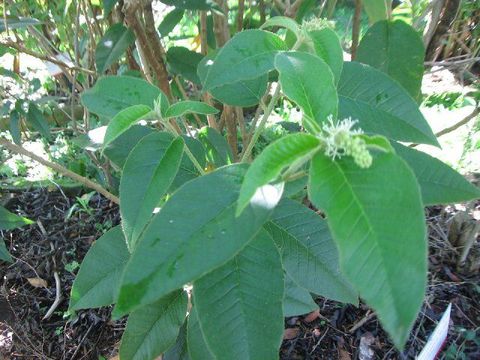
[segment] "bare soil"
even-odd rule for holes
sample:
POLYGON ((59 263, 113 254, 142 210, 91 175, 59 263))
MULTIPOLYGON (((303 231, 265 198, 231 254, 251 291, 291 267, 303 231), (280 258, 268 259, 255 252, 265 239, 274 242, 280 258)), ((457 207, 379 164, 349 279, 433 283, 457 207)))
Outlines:
MULTIPOLYGON (((118 346, 125 324, 124 320, 114 322, 110 318, 111 307, 78 312, 73 318, 67 314, 69 293, 77 271, 76 264, 81 262, 93 241, 109 228, 119 223, 118 207, 96 194, 90 199, 88 211, 79 206, 75 196, 50 189, 38 189, 17 194, 7 205, 10 210, 39 221, 33 225, 2 234, 15 262, 0 264, 1 291, 0 296, 0 359, 97 359, 114 357, 118 351, 118 346), (54 276, 55 271, 60 277, 62 301, 49 319, 41 320, 54 302, 57 291, 54 276), (28 279, 44 279, 47 283, 47 287, 34 287, 28 279), (76 202, 78 207, 69 216, 69 211, 76 202)), ((458 255, 447 239, 448 224, 456 210, 451 207, 432 207, 426 210, 429 229, 429 284, 426 299, 411 336, 402 354, 396 350, 381 327, 374 313, 363 304, 357 307, 318 298, 319 314, 285 319, 286 337, 280 351, 280 359, 412 359, 419 353, 448 305, 452 302, 452 317, 447 343, 441 359, 480 359, 480 273, 457 270, 456 262, 458 255)), ((476 248, 480 246, 477 238, 476 248)))

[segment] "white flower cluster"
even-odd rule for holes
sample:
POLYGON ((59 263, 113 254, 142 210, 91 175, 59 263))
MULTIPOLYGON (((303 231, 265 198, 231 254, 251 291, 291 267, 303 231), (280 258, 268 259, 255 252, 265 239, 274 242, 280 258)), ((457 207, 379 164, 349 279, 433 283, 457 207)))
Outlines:
POLYGON ((325 143, 325 154, 334 160, 343 156, 352 156, 357 165, 362 168, 367 168, 371 166, 373 159, 367 148, 365 141, 359 137, 364 132, 360 129, 352 129, 353 127, 358 121, 347 118, 335 123, 331 114, 328 118, 328 123, 324 124, 322 128, 322 133, 318 136, 325 143))
POLYGON ((320 30, 327 27, 332 27, 332 23, 327 20, 323 18, 320 18, 314 17, 308 20, 304 20, 302 23, 302 27, 305 31, 309 31, 320 30))

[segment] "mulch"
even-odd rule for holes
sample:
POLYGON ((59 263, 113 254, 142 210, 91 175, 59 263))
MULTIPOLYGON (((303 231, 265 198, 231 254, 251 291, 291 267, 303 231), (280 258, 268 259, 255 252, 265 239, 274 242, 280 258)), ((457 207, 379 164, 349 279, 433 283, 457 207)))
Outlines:
MULTIPOLYGON (((92 195, 87 209, 80 206, 75 195, 66 195, 61 191, 43 188, 19 193, 7 204, 10 210, 36 220, 37 224, 1 234, 14 258, 14 263, 0 263, 0 359, 109 359, 117 354, 120 339, 125 326, 125 320, 115 321, 110 320, 111 307, 77 312, 75 316, 68 314, 68 298, 77 268, 93 241, 120 221, 118 207, 99 195, 92 195), (54 302, 56 295, 55 271, 60 279, 62 300, 50 318, 42 319, 54 302), (33 286, 28 279, 44 279, 47 283, 46 287, 33 286)), ((429 283, 426 299, 404 352, 400 353, 395 349, 370 309, 362 304, 358 307, 342 304, 321 298, 317 299, 319 313, 285 319, 286 337, 280 351, 280 359, 297 359, 412 359, 419 353, 448 305, 452 302, 452 318, 447 343, 441 359, 480 359, 480 273, 460 272, 456 266, 457 253, 447 240, 448 223, 455 212, 452 208, 432 207, 426 210, 429 229, 429 283)))

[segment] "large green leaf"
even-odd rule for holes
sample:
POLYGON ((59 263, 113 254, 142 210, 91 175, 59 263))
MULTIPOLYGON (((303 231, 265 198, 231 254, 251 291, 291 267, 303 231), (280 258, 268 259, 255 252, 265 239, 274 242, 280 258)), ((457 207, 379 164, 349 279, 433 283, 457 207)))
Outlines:
POLYGON ((125 266, 129 258, 129 254, 121 227, 117 226, 107 232, 97 240, 92 245, 84 259, 72 287, 69 308, 71 310, 75 310, 105 306, 114 303, 118 289, 120 277, 125 266))
POLYGON ((167 52, 166 57, 168 65, 170 69, 173 74, 177 74, 182 76, 186 79, 195 83, 200 84, 200 80, 197 74, 197 67, 200 62, 203 58, 202 54, 192 51, 184 47, 171 47, 167 52))
POLYGON ((162 21, 158 27, 158 30, 162 37, 164 37, 168 35, 175 27, 181 20, 183 18, 185 11, 182 9, 175 8, 164 17, 162 21))
POLYGON ((218 113, 218 109, 215 108, 203 102, 187 100, 188 101, 181 101, 174 104, 169 107, 166 111, 164 115, 165 118, 178 117, 185 115, 183 114, 192 113, 208 115, 218 113))
POLYGON ((284 311, 284 316, 288 317, 306 314, 318 309, 318 306, 313 299, 309 292, 305 289, 301 287, 292 280, 290 276, 286 275, 285 278, 285 291, 283 303, 284 311))
POLYGON ((300 35, 301 29, 297 22, 291 18, 283 16, 275 16, 268 19, 262 24, 260 28, 262 29, 269 28, 281 27, 285 28, 290 31, 295 35, 297 39, 300 35))
POLYGON ((32 224, 34 222, 28 219, 17 215, 10 212, 6 209, 4 207, 0 206, 0 230, 9 230, 26 225, 32 224))
POLYGON ((119 190, 120 196, 120 209, 122 217, 122 225, 129 249, 133 250, 137 240, 152 217, 153 210, 157 207, 161 199, 170 187, 178 171, 182 158, 184 146, 184 140, 180 137, 173 139, 171 134, 158 132, 147 136, 140 141, 130 154, 123 169, 119 190))
POLYGON ((308 34, 309 38, 306 39, 306 45, 301 46, 299 50, 306 50, 312 52, 325 61, 325 62, 330 68, 334 76, 335 83, 338 83, 340 78, 343 66, 343 50, 338 36, 335 31, 328 27, 322 28, 324 29, 309 31, 308 34))
POLYGON ((345 62, 341 78, 338 85, 339 103, 339 118, 352 117, 359 120, 359 125, 367 134, 380 134, 395 140, 439 145, 436 138, 412 97, 396 82, 380 71, 369 66, 355 62, 345 62))
POLYGON ((233 155, 231 149, 224 136, 223 136, 216 130, 212 128, 208 127, 204 127, 198 131, 198 137, 205 147, 207 154, 208 160, 217 167, 230 164, 233 160, 233 155))
MULTIPOLYGON (((267 88, 268 79, 268 75, 266 73, 255 79, 238 81, 239 82, 223 85, 209 90, 210 94, 215 98, 228 105, 246 107, 258 104, 265 93, 267 88)), ((214 64, 215 52, 211 52, 200 62, 197 68, 197 72, 202 83, 203 84, 210 68, 214 64)))
POLYGON ((257 191, 263 191, 263 186, 276 179, 287 166, 298 163, 304 163, 319 149, 320 145, 319 139, 312 135, 303 133, 295 133, 283 137, 266 147, 254 161, 248 170, 241 188, 239 200, 238 201, 237 214, 240 214, 245 207, 250 203, 253 197, 257 195, 257 191))
POLYGON ((133 105, 146 105, 153 109, 154 107, 154 102, 160 95, 160 89, 144 80, 138 78, 126 76, 108 76, 100 78, 92 88, 83 92, 81 99, 84 106, 90 111, 100 116, 111 118, 115 116, 118 112, 133 105))
POLYGON ((111 65, 120 59, 129 46, 135 42, 135 36, 132 31, 120 23, 116 23, 110 27, 99 41, 95 50, 95 61, 98 72, 103 73, 108 70, 111 65))
POLYGON ((129 315, 127 325, 123 335, 120 350, 120 356, 122 360, 133 360, 154 359, 175 344, 178 335, 181 327, 185 320, 187 309, 187 295, 183 290, 178 290, 162 298, 156 302, 145 306, 135 311, 129 315))
POLYGON ((105 135, 103 145, 105 147, 114 140, 127 130, 133 125, 137 123, 148 115, 152 110, 149 106, 143 105, 133 105, 117 113, 109 123, 105 135))
POLYGON ((420 186, 424 205, 444 204, 449 203, 463 202, 478 198, 480 198, 480 189, 469 182, 461 175, 450 167, 439 160, 423 152, 396 143, 392 143, 398 155, 406 161, 415 173, 420 186))
POLYGON ((104 154, 116 165, 122 169, 128 156, 131 151, 137 144, 141 139, 150 134, 154 131, 154 130, 146 126, 134 125, 120 135, 114 140, 104 148, 104 154))
POLYGON ((318 214, 301 204, 289 199, 283 199, 275 209, 270 222, 264 226, 272 236, 280 250, 283 265, 286 271, 297 284, 311 292, 337 301, 356 304, 358 300, 357 294, 353 288, 340 271, 337 248, 332 238, 326 222, 318 214))
POLYGON ((198 318, 197 311, 194 305, 191 310, 188 318, 187 333, 187 338, 188 350, 191 360, 214 360, 215 358, 208 347, 205 341, 202 329, 200 328, 200 324, 198 318))
POLYGON ((9 128, 10 134, 15 144, 20 145, 21 145, 21 129, 20 127, 21 121, 19 112, 15 109, 10 112, 9 128))
POLYGON ((153 302, 172 291, 181 287, 186 283, 195 280, 224 263, 238 253, 255 235, 267 219, 272 210, 268 201, 257 202, 248 206, 239 218, 235 217, 235 210, 241 184, 247 166, 238 164, 225 167, 189 182, 176 191, 158 214, 156 214, 140 239, 125 270, 117 304, 114 311, 116 315, 122 315, 140 306, 153 302))
MULTIPOLYGON (((172 191, 187 182, 199 176, 200 174, 198 170, 187 155, 185 152, 181 163, 179 171, 172 185, 172 191)), ((206 163, 206 157, 205 150, 201 142, 194 138, 185 135, 181 137, 184 139, 185 144, 201 166, 205 169, 206 163)))
POLYGON ((188 353, 187 340, 187 323, 186 320, 180 329, 178 336, 174 345, 166 352, 162 356, 161 360, 191 360, 188 353))
POLYGON ((399 348, 403 347, 423 301, 426 285, 427 263, 427 249, 425 219, 418 185, 414 174, 404 161, 393 153, 375 153, 372 166, 366 170, 358 167, 351 158, 347 157, 334 161, 322 154, 317 154, 312 161, 309 184, 309 197, 316 206, 326 212, 328 223, 333 237, 339 249, 341 270, 367 303, 375 309, 383 325, 399 348))
POLYGON ((236 34, 219 52, 212 64, 205 79, 204 86, 208 90, 227 84, 236 83, 243 80, 249 80, 258 78, 273 69, 275 55, 280 52, 287 49, 285 43, 276 35, 267 31, 257 30, 247 30, 236 34))
POLYGON ((391 1, 392 0, 364 0, 364 7, 367 14, 369 18, 370 23, 374 23, 378 21, 385 20, 388 18, 388 11, 391 1))
POLYGON ((30 101, 29 103, 28 110, 26 118, 28 123, 45 138, 50 138, 50 130, 49 125, 42 113, 34 102, 30 101))
POLYGON ((401 84, 414 99, 418 100, 421 96, 421 86, 424 69, 424 55, 425 51, 422 39, 418 32, 403 21, 399 20, 395 21, 380 21, 374 24, 367 32, 360 43, 357 53, 356 61, 369 65, 382 71, 401 84))
POLYGON ((16 29, 25 28, 29 26, 33 26, 42 24, 43 23, 34 18, 26 18, 24 17, 20 18, 12 16, 8 16, 4 17, 2 15, 2 19, 0 22, 0 33, 6 31, 7 27, 10 30, 16 29))
POLYGON ((279 78, 284 94, 299 105, 303 111, 303 125, 309 131, 315 134, 321 131, 321 124, 326 121, 329 115, 336 117, 338 104, 337 92, 335 87, 333 75, 329 67, 323 60, 316 56, 308 53, 300 52, 288 52, 279 54, 275 57, 275 67, 279 73, 279 78))
POLYGON ((219 359, 256 359, 261 360, 278 359, 278 350, 282 340, 284 320, 282 306, 284 290, 284 278, 280 256, 270 236, 266 231, 262 231, 236 256, 224 265, 194 282, 193 287, 194 300, 200 325, 210 350, 219 359))

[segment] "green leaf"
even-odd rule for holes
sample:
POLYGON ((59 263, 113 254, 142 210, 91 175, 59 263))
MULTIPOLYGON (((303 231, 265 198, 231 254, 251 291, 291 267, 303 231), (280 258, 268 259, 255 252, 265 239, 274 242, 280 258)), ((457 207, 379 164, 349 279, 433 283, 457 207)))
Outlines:
POLYGON ((356 304, 358 300, 357 294, 340 270, 337 248, 332 238, 326 222, 318 214, 301 204, 289 199, 283 199, 275 209, 270 222, 265 225, 280 250, 283 265, 286 271, 297 284, 310 292, 338 301, 356 304))
POLYGON ((330 28, 326 27, 322 29, 310 31, 308 33, 309 38, 307 44, 299 49, 301 51, 310 49, 328 65, 334 76, 335 85, 337 84, 341 76, 343 65, 343 52, 338 35, 330 28))
POLYGON ((359 292, 361 297, 377 312, 383 326, 388 332, 398 348, 403 348, 422 303, 425 292, 427 268, 427 252, 426 231, 423 207, 417 182, 413 173, 401 158, 392 153, 375 154, 371 167, 367 169, 360 169, 351 158, 347 157, 334 161, 322 154, 318 154, 313 158, 310 171, 309 192, 310 200, 320 209, 325 211, 331 232, 339 250, 341 268, 346 277, 359 292))
MULTIPOLYGON (((184 154, 180 167, 179 171, 172 185, 172 191, 187 182, 199 176, 200 174, 197 169, 186 154, 184 154)), ((189 149, 202 167, 205 168, 206 162, 206 157, 205 150, 201 142, 194 138, 185 135, 181 137, 184 139, 185 144, 189 149)))
POLYGON ((180 290, 167 295, 154 303, 143 307, 135 311, 129 315, 127 325, 123 335, 120 350, 120 356, 122 360, 134 360, 153 359, 157 357, 175 344, 178 335, 181 327, 185 320, 187 309, 187 295, 184 291, 180 290))
POLYGON ((43 23, 38 20, 34 18, 19 17, 9 16, 3 17, 2 15, 2 19, 0 22, 0 33, 6 31, 7 27, 10 30, 24 28, 31 26, 39 25, 43 23))
POLYGON ((104 18, 106 18, 110 13, 118 1, 119 0, 103 0, 104 18))
MULTIPOLYGON (((209 90, 211 95, 223 103, 228 105, 246 107, 253 106, 259 103, 267 88, 268 80, 268 74, 264 74, 256 79, 242 81, 217 87, 209 90)), ((214 62, 215 57, 215 53, 211 52, 200 62, 197 68, 197 72, 202 83, 204 86, 205 79, 214 62)))
POLYGON ((236 256, 229 262, 194 282, 193 287, 194 301, 201 327, 210 350, 218 359, 278 359, 278 350, 282 340, 284 319, 282 305, 284 290, 284 278, 280 256, 268 232, 262 231, 236 256))
POLYGON ((81 99, 84 106, 90 111, 100 116, 112 118, 120 111, 134 105, 145 105, 154 108, 154 101, 160 96, 161 90, 142 79, 126 76, 108 76, 99 79, 96 83, 94 87, 83 92, 81 99))
POLYGON ((193 306, 190 312, 188 319, 187 332, 187 336, 188 352, 192 360, 215 360, 215 358, 208 347, 205 341, 202 329, 200 328, 200 324, 198 318, 197 312, 195 306, 193 306))
POLYGON ((8 262, 12 262, 12 259, 10 253, 9 253, 5 243, 3 239, 0 239, 0 260, 2 260, 8 262))
POLYGON ((129 249, 133 250, 137 240, 152 217, 153 210, 157 207, 161 199, 170 187, 178 171, 183 156, 184 142, 181 137, 174 139, 171 134, 159 132, 149 135, 142 139, 132 151, 128 157, 123 170, 119 190, 121 203, 120 208, 123 229, 129 249))
POLYGON ((320 143, 319 139, 311 135, 303 133, 288 134, 266 147, 254 161, 248 170, 243 181, 238 202, 237 211, 237 215, 241 213, 246 206, 251 202, 252 198, 256 198, 257 192, 261 190, 263 186, 276 179, 281 173, 284 168, 293 164, 302 163, 306 162, 319 149, 320 143))
POLYGON ((422 39, 418 32, 403 21, 399 20, 395 21, 381 21, 377 22, 369 29, 362 39, 358 48, 356 61, 369 65, 385 73, 402 85, 413 98, 417 100, 421 99, 421 86, 424 69, 424 55, 425 51, 422 39))
POLYGON ((162 360, 191 360, 188 353, 187 342, 187 322, 185 321, 180 330, 174 346, 170 348, 167 352, 162 355, 162 360))
POLYGON ((235 218, 235 209, 241 183, 247 166, 238 164, 222 168, 188 182, 175 192, 158 214, 156 214, 137 245, 124 273, 118 302, 114 312, 118 317, 142 305, 153 302, 172 291, 181 287, 186 283, 195 280, 224 263, 238 253, 255 235, 271 213, 271 205, 267 202, 258 202, 249 206, 239 218, 235 218))
POLYGON ((161 0, 162 3, 181 9, 196 10, 209 10, 213 4, 213 0, 161 0))
POLYGON ((391 144, 389 140, 383 136, 378 135, 370 136, 362 134, 356 136, 362 138, 367 146, 368 149, 373 149, 386 152, 395 152, 395 151, 391 144))
POLYGON ((136 146, 139 141, 146 136, 154 132, 155 131, 146 126, 133 125, 106 146, 105 146, 103 151, 106 156, 116 165, 121 169, 124 165, 127 158, 132 149, 136 146))
POLYGON ((168 35, 182 19, 184 15, 185 11, 182 9, 175 8, 177 9, 174 9, 166 15, 165 16, 159 26, 158 25, 158 30, 162 37, 164 37, 168 35))
POLYGON ((49 125, 42 113, 34 102, 30 101, 28 107, 28 111, 26 117, 28 123, 37 131, 44 137, 48 139, 50 136, 50 130, 49 125))
POLYGON ((28 219, 17 215, 10 212, 6 209, 4 207, 0 206, 0 230, 10 230, 19 227, 31 224, 34 222, 28 219))
POLYGON ((275 59, 275 67, 279 73, 279 80, 282 86, 283 93, 303 109, 303 126, 310 132, 316 134, 321 131, 321 124, 326 121, 329 115, 336 117, 338 104, 337 92, 334 83, 333 75, 327 64, 320 58, 311 54, 300 52, 290 52, 277 55, 275 59))
POLYGON ((392 143, 398 155, 404 159, 413 170, 419 183, 422 195, 424 205, 428 205, 454 203, 463 202, 475 199, 480 198, 480 189, 469 182, 460 174, 439 160, 423 152, 396 143, 392 143))
POLYGON ((186 79, 197 84, 200 84, 200 79, 197 74, 197 68, 203 57, 201 54, 190 50, 184 47, 171 47, 167 52, 166 56, 168 65, 172 73, 183 76, 186 79))
POLYGON ((215 114, 219 112, 217 109, 203 102, 186 100, 188 101, 181 101, 174 104, 169 107, 166 111, 164 117, 167 118, 178 117, 182 116, 187 113, 192 113, 208 115, 211 114, 215 114))
POLYGON ((135 36, 132 31, 120 23, 116 23, 111 26, 97 44, 95 51, 95 59, 97 71, 100 73, 106 72, 112 64, 119 60, 129 46, 135 42, 135 36))
POLYGON ((236 34, 219 52, 209 70, 204 83, 204 87, 208 90, 227 84, 236 83, 243 80, 249 80, 258 78, 274 69, 274 58, 280 51, 287 50, 285 43, 276 35, 272 33, 260 30, 247 30, 236 34))
POLYGON ((380 71, 369 66, 355 62, 345 62, 341 78, 338 85, 339 103, 339 119, 350 117, 358 119, 360 127, 368 134, 379 134, 395 140, 429 144, 439 146, 438 141, 413 99, 399 84, 380 71))
POLYGON ((204 127, 198 131, 198 137, 199 139, 205 147, 207 154, 208 160, 217 167, 225 165, 231 164, 233 160, 233 155, 231 149, 224 136, 223 136, 216 130, 210 127, 204 127))
POLYGON ((301 287, 292 280, 290 276, 286 275, 285 278, 285 291, 283 303, 284 309, 284 317, 296 316, 306 314, 318 309, 318 306, 312 298, 309 292, 305 289, 301 287))
POLYGON ((16 110, 12 110, 10 113, 9 130, 12 138, 15 144, 20 145, 21 145, 21 138, 20 121, 21 121, 19 112, 16 110))
MULTIPOLYGON (((14 214, 5 209, 4 207, 0 206, 0 230, 9 230, 23 226, 28 225, 33 223, 33 221, 23 217, 14 214)), ((10 255, 7 249, 3 239, 0 239, 0 260, 11 262, 12 260, 10 255)))
POLYGON ((389 7, 388 0, 364 0, 364 7, 367 14, 371 23, 375 23, 375 22, 388 19, 388 5, 389 7))
POLYGON ((270 18, 265 21, 259 29, 263 29, 271 27, 281 27, 285 28, 293 33, 297 38, 298 39, 301 30, 300 27, 296 21, 288 17, 282 16, 277 16, 270 18))
POLYGON ((129 254, 121 227, 117 226, 108 231, 93 243, 82 263, 76 278, 73 284, 71 292, 69 310, 75 310, 106 306, 114 303, 118 289, 120 278, 126 263, 129 258, 129 254))
POLYGON ((152 110, 149 106, 143 105, 133 105, 117 113, 109 123, 105 135, 103 144, 104 148, 106 146, 117 138, 123 133, 130 128, 130 127, 146 117, 152 110))

